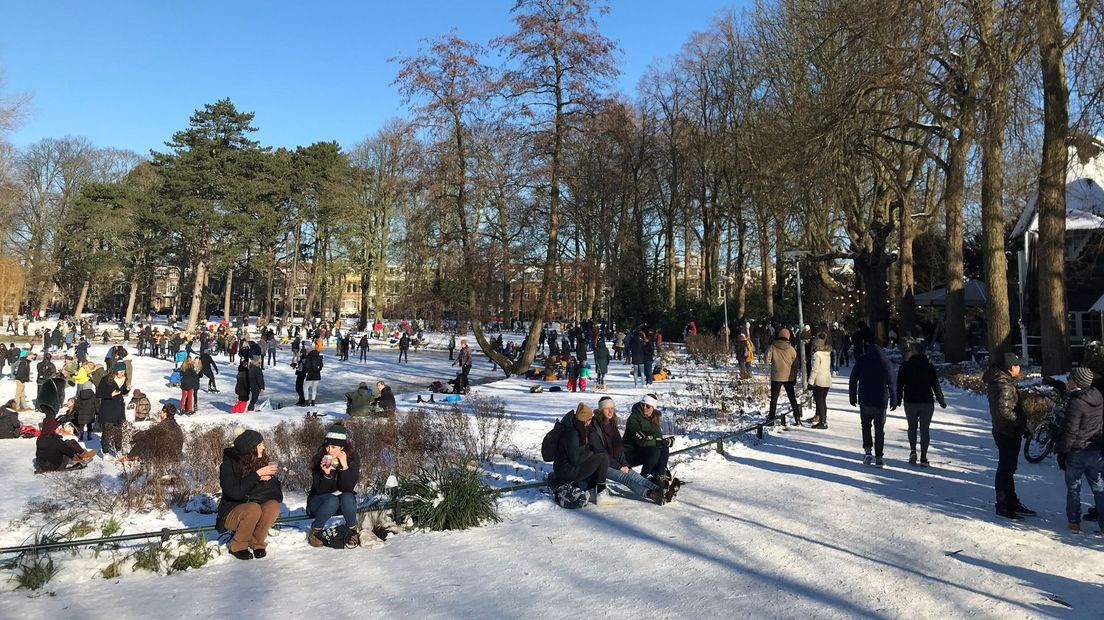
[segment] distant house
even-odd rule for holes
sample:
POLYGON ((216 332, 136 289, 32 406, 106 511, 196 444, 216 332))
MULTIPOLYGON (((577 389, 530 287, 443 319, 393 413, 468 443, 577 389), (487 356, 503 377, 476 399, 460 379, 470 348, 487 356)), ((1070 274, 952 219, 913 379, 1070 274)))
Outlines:
MULTIPOLYGON (((1078 156, 1077 150, 1071 147, 1066 189, 1066 293, 1070 338, 1077 358, 1080 354, 1079 349, 1088 341, 1101 339, 1102 323, 1099 314, 1104 305, 1104 205, 1104 153, 1083 162, 1078 156)), ((1037 345, 1039 332, 1037 259, 1038 219, 1036 198, 1032 198, 1018 220, 1012 234, 1013 242, 1021 245, 1018 252, 1019 272, 1024 275, 1019 284, 1020 304, 1033 359, 1038 359, 1037 345)))

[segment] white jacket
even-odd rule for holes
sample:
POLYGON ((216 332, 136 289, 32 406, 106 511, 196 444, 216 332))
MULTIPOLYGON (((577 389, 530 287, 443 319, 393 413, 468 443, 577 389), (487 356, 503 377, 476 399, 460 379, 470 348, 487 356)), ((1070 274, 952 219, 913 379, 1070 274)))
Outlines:
POLYGON ((818 387, 831 387, 832 382, 831 371, 831 353, 828 351, 815 351, 812 356, 811 374, 809 378, 809 384, 818 387))

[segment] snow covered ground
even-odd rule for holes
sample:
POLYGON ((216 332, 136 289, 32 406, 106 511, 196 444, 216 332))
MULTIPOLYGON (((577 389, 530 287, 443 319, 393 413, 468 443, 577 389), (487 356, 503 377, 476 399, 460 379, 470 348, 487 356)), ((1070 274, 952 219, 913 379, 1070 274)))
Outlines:
MULTIPOLYGON (((501 497, 502 523, 461 532, 403 534, 375 547, 343 552, 309 548, 300 529, 281 529, 273 536, 268 559, 241 563, 225 554, 200 569, 165 577, 141 572, 106 581, 95 575, 95 561, 71 561, 45 590, 55 595, 0 592, 0 616, 28 618, 93 617, 107 613, 122 618, 324 614, 335 617, 666 617, 1062 617, 1099 618, 1104 590, 1104 537, 1065 533, 1064 487, 1054 461, 1020 466, 1020 496, 1041 515, 1013 525, 993 516, 992 476, 996 461, 984 399, 948 388, 948 410, 936 410, 930 470, 909 468, 902 411, 893 412, 887 425, 887 469, 863 467, 858 413, 846 403, 846 377, 839 377, 830 396, 829 431, 803 429, 771 434, 764 443, 727 444, 725 455, 703 450, 679 463, 678 475, 688 482, 675 503, 661 507, 624 497, 615 505, 567 512, 534 490, 501 497)), ((527 381, 510 378, 475 388, 502 398, 519 418, 513 441, 522 453, 536 454, 547 425, 581 399, 596 404, 596 394, 529 394, 527 381)), ((28 473, 33 441, 16 440, 0 443, 0 467, 7 473, 0 498, 0 545, 22 542, 26 529, 10 522, 23 512, 24 502, 42 494, 42 480, 28 473)), ((232 421, 263 429, 303 411, 293 408, 242 417, 220 412, 233 398, 228 380, 219 395, 200 394, 200 414, 183 422, 232 421)), ((155 362, 141 370, 136 385, 157 399, 177 396, 162 385, 169 366, 155 362)), ((633 388, 625 367, 614 365, 609 386, 622 414, 642 390, 633 388)), ((368 371, 344 370, 342 392, 361 380, 394 373, 391 354, 368 371)), ((178 524, 198 516, 172 513, 133 520, 125 531, 178 524)), ((447 360, 426 357, 422 378, 426 384, 447 369, 447 360)), ((681 376, 654 386, 658 392, 686 391, 681 376)), ((278 367, 271 376, 287 390, 291 372, 278 367)), ((0 399, 13 392, 11 380, 0 381, 0 399)), ((411 393, 398 399, 404 405, 416 398, 411 393)))

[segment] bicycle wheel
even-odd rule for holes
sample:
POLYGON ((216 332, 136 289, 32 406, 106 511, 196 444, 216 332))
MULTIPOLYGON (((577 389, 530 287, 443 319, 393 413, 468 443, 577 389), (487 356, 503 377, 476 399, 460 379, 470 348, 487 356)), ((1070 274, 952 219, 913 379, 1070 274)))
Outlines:
POLYGON ((1055 438, 1050 424, 1043 424, 1024 442, 1023 449, 1024 458, 1031 463, 1038 463, 1044 460, 1052 450, 1055 438))

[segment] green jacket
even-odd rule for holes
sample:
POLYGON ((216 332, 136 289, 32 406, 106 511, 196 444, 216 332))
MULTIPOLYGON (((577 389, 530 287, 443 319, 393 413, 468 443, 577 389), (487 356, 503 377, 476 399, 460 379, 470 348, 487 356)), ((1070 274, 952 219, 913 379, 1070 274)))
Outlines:
POLYGON ((366 417, 372 415, 372 407, 373 399, 371 391, 366 388, 360 388, 345 394, 347 401, 347 414, 353 417, 366 417))
POLYGON ((599 346, 595 348, 594 353, 595 369, 596 373, 604 375, 608 373, 608 366, 610 358, 610 354, 609 349, 605 346, 604 342, 598 341, 600 342, 599 346))
POLYGON ((638 402, 632 406, 630 415, 626 423, 623 439, 623 444, 627 459, 631 460, 635 448, 648 448, 657 446, 658 440, 662 439, 662 432, 659 426, 651 422, 644 414, 642 404, 638 402))

